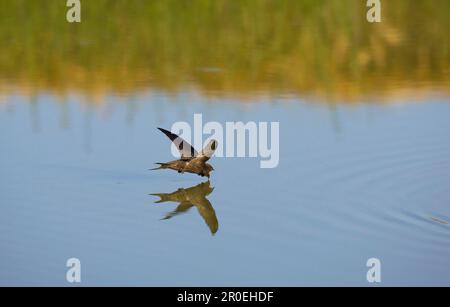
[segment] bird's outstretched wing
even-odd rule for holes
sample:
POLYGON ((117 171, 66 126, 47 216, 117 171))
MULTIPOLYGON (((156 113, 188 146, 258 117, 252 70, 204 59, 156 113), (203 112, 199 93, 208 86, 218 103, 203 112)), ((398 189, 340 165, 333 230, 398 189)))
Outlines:
POLYGON ((183 160, 187 160, 191 159, 196 156, 197 156, 198 152, 187 142, 183 139, 177 135, 169 131, 162 128, 157 128, 162 132, 172 141, 179 151, 181 155, 181 159, 183 160))
POLYGON ((187 201, 183 201, 177 206, 175 210, 167 214, 166 215, 162 220, 166 220, 171 218, 177 215, 187 212, 190 208, 194 206, 195 205, 187 201))
POLYGON ((200 160, 207 162, 205 161, 209 160, 214 153, 217 148, 218 144, 219 143, 215 140, 213 139, 208 142, 208 143, 196 157, 197 158, 202 159, 200 160))
POLYGON ((217 217, 214 209, 212 205, 208 199, 207 198, 203 198, 193 204, 197 207, 199 213, 204 220, 213 235, 218 231, 219 225, 217 217))

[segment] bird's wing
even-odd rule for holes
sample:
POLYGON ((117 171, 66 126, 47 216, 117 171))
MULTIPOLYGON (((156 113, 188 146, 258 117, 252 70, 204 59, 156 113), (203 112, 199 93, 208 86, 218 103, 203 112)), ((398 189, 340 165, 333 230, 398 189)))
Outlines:
POLYGON ((207 145, 203 148, 201 152, 197 157, 203 158, 201 159, 204 161, 205 161, 209 160, 214 153, 217 148, 218 144, 219 143, 215 140, 210 140, 207 145))
POLYGON ((166 215, 162 220, 166 220, 171 218, 177 215, 187 212, 190 208, 194 206, 192 203, 185 201, 183 201, 177 206, 175 210, 167 214, 166 215))
POLYGON ((219 225, 217 217, 214 209, 212 205, 208 199, 204 198, 193 204, 197 207, 199 213, 204 220, 213 235, 218 231, 219 225))
POLYGON ((187 142, 183 139, 177 135, 169 131, 162 128, 157 128, 162 132, 172 141, 179 151, 181 155, 181 159, 186 160, 186 159, 190 159, 198 155, 197 151, 187 142))

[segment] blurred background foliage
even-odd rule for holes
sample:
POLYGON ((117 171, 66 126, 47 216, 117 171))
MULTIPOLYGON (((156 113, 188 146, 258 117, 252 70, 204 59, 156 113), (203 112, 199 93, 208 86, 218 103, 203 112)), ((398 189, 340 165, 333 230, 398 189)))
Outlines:
POLYGON ((19 88, 24 91, 47 91, 57 95, 63 95, 75 91, 87 95, 104 95, 112 93, 129 93, 150 89, 176 93, 188 89, 198 90, 202 95, 254 98, 259 95, 291 95, 349 102, 371 97, 391 98, 406 91, 417 93, 437 90, 447 96, 450 85, 449 31, 450 27, 450 0, 404 0, 382 1, 382 22, 371 24, 366 21, 366 1, 362 0, 190 0, 166 0, 156 1, 128 0, 82 0, 82 23, 72 25, 66 21, 66 0, 1 0, 0 5, 0 92, 4 93, 19 88))

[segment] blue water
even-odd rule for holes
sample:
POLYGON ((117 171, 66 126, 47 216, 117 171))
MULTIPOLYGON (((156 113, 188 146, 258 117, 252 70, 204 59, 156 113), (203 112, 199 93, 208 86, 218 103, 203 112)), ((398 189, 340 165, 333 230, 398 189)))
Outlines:
POLYGON ((177 95, 154 92, 137 93, 132 96, 106 96, 102 101, 94 103, 75 94, 63 99, 42 92, 31 98, 20 93, 1 98, 0 109, 0 285, 70 285, 66 280, 66 260, 73 257, 79 258, 82 265, 82 285, 234 286, 241 285, 368 285, 366 260, 373 257, 381 259, 382 285, 450 285, 450 102, 438 96, 409 101, 400 99, 391 103, 362 102, 355 104, 325 104, 294 97, 249 100, 243 103, 237 99, 211 99, 189 91, 177 95), (258 158, 211 158, 214 169, 210 183, 214 190, 205 197, 213 208, 218 224, 217 232, 213 234, 195 206, 167 220, 161 220, 177 207, 177 203, 155 203, 159 198, 148 194, 167 193, 195 186, 207 180, 198 176, 167 171, 148 171, 155 163, 171 160, 169 141, 155 127, 170 127, 176 121, 193 122, 193 113, 202 113, 204 121, 280 121, 280 163, 276 169, 260 169, 258 158))

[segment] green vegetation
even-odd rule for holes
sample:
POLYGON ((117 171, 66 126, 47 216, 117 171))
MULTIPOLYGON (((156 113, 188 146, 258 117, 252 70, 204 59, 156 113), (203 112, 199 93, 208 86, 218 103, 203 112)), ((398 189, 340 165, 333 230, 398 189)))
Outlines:
POLYGON ((388 97, 398 88, 407 87, 419 90, 436 86, 447 93, 450 85, 449 31, 450 27, 450 0, 405 0, 383 1, 382 23, 372 25, 366 21, 365 0, 190 0, 145 1, 137 0, 82 0, 82 24, 69 24, 65 18, 66 11, 65 0, 1 0, 0 5, 0 91, 7 91, 10 86, 63 94, 75 90, 88 95, 102 95, 108 92, 129 92, 149 88, 171 92, 193 87, 205 95, 220 95, 250 97, 259 94, 291 93, 297 95, 309 95, 350 101, 375 94, 388 97))

